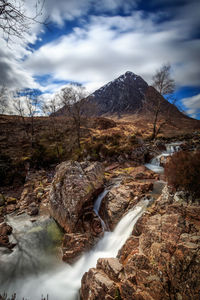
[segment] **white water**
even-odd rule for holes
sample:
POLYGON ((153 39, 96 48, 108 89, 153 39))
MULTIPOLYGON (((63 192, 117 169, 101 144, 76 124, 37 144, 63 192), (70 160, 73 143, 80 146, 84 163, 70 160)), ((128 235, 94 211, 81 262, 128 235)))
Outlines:
POLYGON ((101 204, 102 201, 108 192, 108 190, 104 190, 98 197, 94 204, 94 208, 93 209, 96 214, 99 218, 100 219, 103 230, 107 229, 106 228, 105 222, 103 220, 100 216, 99 213, 99 211, 101 204))
POLYGON ((178 142, 174 143, 166 144, 166 151, 165 151, 151 160, 150 163, 145 164, 146 167, 151 170, 155 172, 156 173, 160 173, 161 175, 164 171, 164 169, 160 164, 161 158, 164 157, 164 161, 165 161, 167 157, 173 155, 173 153, 174 153, 180 150, 180 146, 181 142, 178 142))
MULTIPOLYGON (((49 300, 70 300, 79 299, 79 290, 81 283, 81 279, 84 273, 94 266, 95 268, 98 258, 115 257, 122 246, 130 235, 137 220, 143 213, 148 204, 148 200, 143 200, 124 216, 118 224, 113 232, 105 232, 104 237, 101 239, 93 250, 83 255, 77 262, 77 263, 71 266, 63 263, 59 265, 51 271, 46 271, 37 275, 27 276, 12 282, 12 286, 4 288, 10 293, 16 292, 19 300, 23 297, 32 300, 40 300, 42 295, 49 295, 49 300)), ((0 286, 0 291, 3 291, 0 286)))

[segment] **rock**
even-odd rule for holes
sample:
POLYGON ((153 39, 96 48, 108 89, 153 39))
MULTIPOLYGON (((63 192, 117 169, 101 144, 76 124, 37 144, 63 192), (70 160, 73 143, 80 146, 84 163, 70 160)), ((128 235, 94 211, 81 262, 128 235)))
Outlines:
POLYGON ((94 126, 100 130, 103 130, 115 127, 117 126, 116 122, 110 119, 105 118, 101 117, 102 118, 97 118, 96 117, 94 126))
POLYGON ((111 279, 114 281, 118 281, 119 273, 123 270, 123 266, 119 261, 117 258, 99 258, 97 262, 97 269, 103 270, 109 277, 111 279))
POLYGON ((17 199, 13 197, 7 197, 6 200, 7 205, 16 204, 17 203, 17 199))
POLYGON ((100 215, 103 219, 110 230, 114 229, 116 225, 125 213, 135 205, 136 205, 141 198, 153 188, 153 182, 151 181, 139 182, 134 180, 130 180, 132 181, 119 185, 121 186, 115 186, 111 187, 109 191, 102 201, 100 211, 100 215))
POLYGON ((118 167, 119 167, 119 163, 114 163, 110 165, 105 168, 105 172, 107 172, 112 170, 118 167))
POLYGON ((94 236, 89 233, 79 234, 72 233, 70 234, 65 234, 64 236, 62 245, 63 259, 66 263, 70 263, 70 264, 76 261, 78 257, 80 257, 82 253, 91 249, 91 248, 95 243, 96 242, 94 236))
POLYGON ((83 163, 68 161, 69 162, 64 162, 58 166, 50 191, 50 196, 51 214, 59 224, 65 231, 62 248, 63 248, 63 259, 65 262, 72 263, 85 251, 87 251, 97 242, 103 231, 100 219, 93 210, 94 205, 94 201, 98 194, 103 190, 104 170, 101 164, 97 162, 95 163, 83 162, 83 163))
POLYGON ((3 194, 0 194, 0 207, 5 205, 5 198, 3 194))
POLYGON ((101 207, 100 210, 100 214, 105 222, 107 227, 111 230, 113 230, 116 225, 123 215, 125 213, 130 201, 133 197, 133 196, 130 190, 127 190, 123 187, 113 186, 109 191, 102 201, 101 207))
POLYGON ((31 207, 32 203, 35 203, 38 209, 42 207, 42 208, 44 214, 43 204, 45 203, 47 206, 44 213, 49 215, 48 205, 49 201, 49 191, 51 182, 51 178, 52 174, 47 172, 43 170, 38 170, 40 171, 29 171, 27 175, 26 182, 24 185, 24 188, 21 194, 20 200, 19 200, 17 204, 17 208, 18 208, 20 213, 20 211, 27 211, 28 214, 32 214, 29 210, 33 211, 33 215, 34 214, 37 214, 36 209, 34 210, 29 208, 31 207))
POLYGON ((28 212, 27 210, 28 215, 33 216, 34 216, 38 215, 39 211, 38 207, 29 207, 28 212))
POLYGON ((11 205, 7 205, 6 208, 6 214, 9 214, 15 211, 16 209, 16 205, 14 204, 9 204, 11 205))
POLYGON ((180 192, 176 192, 174 195, 174 201, 177 202, 181 202, 186 201, 186 195, 184 191, 178 191, 180 192))
POLYGON ((114 281, 111 280, 105 273, 100 270, 99 270, 93 268, 86 272, 82 278, 81 285, 82 287, 80 293, 81 299, 86 300, 91 300, 114 299, 112 300, 117 299, 116 297, 118 289, 117 286, 114 281))
POLYGON ((131 159, 139 164, 144 164, 145 162, 145 157, 148 153, 148 150, 145 145, 138 145, 138 147, 134 149, 134 151, 132 152, 130 157, 131 159))
POLYGON ((1 225, 0 223, 0 245, 1 247, 5 247, 10 249, 14 247, 16 245, 9 242, 9 237, 8 237, 12 232, 12 227, 10 226, 6 223, 2 223, 1 225))
POLYGON ((181 193, 174 195, 166 186, 163 190, 162 194, 147 211, 137 222, 133 230, 132 234, 118 253, 117 260, 113 259, 99 259, 96 268, 91 269, 83 277, 81 289, 82 300, 91 299, 124 299, 128 300, 137 299, 161 300, 178 299, 186 300, 195 299, 199 299, 200 289, 200 206, 188 201, 186 196, 181 193), (113 288, 118 286, 118 298, 113 296, 113 288), (91 298, 89 293, 94 294, 94 298, 91 298), (104 285, 107 280, 109 282, 108 286, 104 285), (99 281, 102 280, 102 287, 99 281))
POLYGON ((90 211, 92 211, 93 204, 94 198, 101 190, 103 186, 103 180, 104 172, 103 168, 101 164, 97 162, 91 164, 87 162, 81 163, 73 161, 68 161, 60 164, 57 168, 55 176, 51 186, 50 195, 51 214, 60 225, 67 233, 78 232, 84 232, 82 226, 84 215, 87 211, 87 207, 90 206, 90 211))
POLYGON ((6 223, 2 223, 4 224, 0 224, 0 235, 10 235, 12 232, 12 227, 6 223))
POLYGON ((155 141, 155 142, 154 146, 160 151, 166 151, 166 147, 164 142, 159 140, 155 141))

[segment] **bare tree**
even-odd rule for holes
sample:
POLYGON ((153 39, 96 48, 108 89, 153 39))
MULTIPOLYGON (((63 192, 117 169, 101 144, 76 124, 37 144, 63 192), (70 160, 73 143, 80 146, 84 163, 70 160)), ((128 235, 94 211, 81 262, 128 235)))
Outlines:
POLYGON ((8 101, 7 88, 6 90, 5 86, 2 86, 0 89, 0 114, 4 114, 7 111, 8 107, 8 101))
POLYGON ((54 117, 56 112, 61 108, 62 104, 62 103, 59 98, 58 96, 56 97, 54 97, 48 101, 44 102, 43 100, 42 111, 43 111, 45 115, 47 115, 51 117, 54 117))
POLYGON ((35 89, 26 89, 21 92, 22 94, 25 98, 25 103, 27 110, 28 117, 31 119, 31 145, 33 148, 34 136, 34 118, 38 111, 39 111, 40 101, 39 97, 41 94, 41 92, 39 90, 35 89))
POLYGON ((44 102, 43 100, 42 110, 44 114, 49 116, 49 128, 51 132, 51 137, 53 137, 55 143, 56 151, 58 159, 60 159, 61 154, 60 151, 58 138, 59 132, 57 125, 58 122, 56 114, 57 110, 59 110, 60 107, 61 109, 62 104, 59 97, 54 97, 49 101, 44 102))
POLYGON ((8 41, 13 37, 17 37, 18 38, 23 39, 25 33, 29 32, 30 28, 33 23, 37 23, 44 24, 46 23, 41 20, 41 17, 43 13, 43 9, 45 0, 35 0, 35 6, 34 10, 35 10, 33 15, 30 15, 25 7, 25 5, 24 0, 14 0, 16 1, 8 0, 0 0, 0 29, 2 30, 4 39, 8 41))
POLYGON ((85 109, 85 102, 86 92, 85 88, 81 85, 75 83, 62 89, 59 95, 59 96, 68 116, 72 118, 74 127, 76 133, 77 145, 80 150, 81 147, 80 143, 81 133, 81 125, 82 119, 86 112, 85 109))
MULTIPOLYGON (((168 99, 169 100, 173 93, 175 89, 175 83, 174 79, 171 78, 171 76, 170 72, 171 68, 170 64, 164 64, 159 70, 158 69, 152 79, 153 81, 153 86, 162 96, 166 95, 168 99)), ((161 97, 156 98, 156 104, 154 113, 153 130, 152 135, 152 139, 156 138, 162 127, 164 126, 165 122, 158 124, 159 122, 159 115, 161 108, 161 97)))
POLYGON ((17 91, 15 96, 13 98, 13 105, 15 112, 19 115, 25 130, 27 137, 31 137, 31 145, 33 148, 34 136, 34 118, 36 114, 40 111, 40 107, 41 103, 40 98, 41 93, 39 90, 33 89, 23 89, 25 90, 17 91), (26 118, 27 116, 31 122, 31 126, 27 123, 29 123, 26 118), (29 127, 32 128, 30 132, 29 127))

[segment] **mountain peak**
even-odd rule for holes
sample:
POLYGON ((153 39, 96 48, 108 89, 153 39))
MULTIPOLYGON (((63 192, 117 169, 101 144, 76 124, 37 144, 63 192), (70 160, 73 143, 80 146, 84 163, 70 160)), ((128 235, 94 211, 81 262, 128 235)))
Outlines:
POLYGON ((136 79, 141 78, 143 80, 141 77, 130 71, 126 71, 125 73, 121 75, 116 79, 111 82, 119 80, 125 80, 127 78, 134 80, 138 80, 136 79))
POLYGON ((144 95, 148 87, 148 85, 141 77, 130 71, 128 71, 117 78, 103 86, 99 89, 94 92, 90 97, 95 101, 99 109, 99 114, 112 113, 118 113, 127 111, 128 112, 135 111, 140 109, 142 105, 142 100, 144 99, 144 95))
POLYGON ((134 73, 130 71, 126 71, 124 75, 127 76, 137 77, 138 76, 134 73))

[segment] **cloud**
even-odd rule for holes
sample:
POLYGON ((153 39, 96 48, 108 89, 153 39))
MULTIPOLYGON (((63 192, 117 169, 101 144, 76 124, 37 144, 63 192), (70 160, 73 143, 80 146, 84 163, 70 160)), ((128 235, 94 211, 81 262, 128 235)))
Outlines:
POLYGON ((33 79, 31 75, 28 71, 23 69, 21 61, 16 59, 16 56, 9 48, 1 46, 4 45, 4 41, 0 41, 1 42, 0 51, 0 86, 5 86, 8 88, 13 89, 26 87, 30 86, 31 87, 37 86, 33 79))
POLYGON ((200 59, 200 40, 196 39, 189 39, 189 34, 187 30, 190 23, 190 17, 183 17, 183 11, 181 11, 178 18, 162 23, 158 23, 159 15, 151 14, 147 15, 140 11, 136 11, 129 16, 91 16, 89 22, 80 27, 74 28, 73 32, 43 46, 32 54, 28 58, 24 63, 25 68, 35 74, 51 74, 53 80, 59 79, 77 81, 81 82, 90 88, 98 87, 128 70, 132 71, 144 77, 150 83, 152 75, 159 66, 166 62, 170 62, 173 67, 175 79, 178 85, 199 85, 200 71, 197 63, 200 59))
POLYGON ((191 97, 185 98, 181 100, 183 104, 186 108, 187 113, 193 117, 196 118, 199 113, 200 115, 200 94, 198 94, 196 95, 191 97))
POLYGON ((132 9, 136 7, 138 0, 128 0, 124 1, 120 0, 101 0, 101 2, 94 0, 56 0, 58 1, 53 0, 49 0, 45 2, 46 15, 48 15, 50 20, 51 21, 61 26, 63 25, 65 20, 73 20, 87 15, 92 12, 95 13, 104 13, 108 12, 112 14, 119 12, 120 9, 125 13, 130 13, 132 9))

